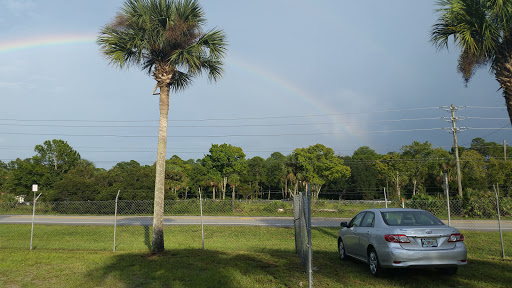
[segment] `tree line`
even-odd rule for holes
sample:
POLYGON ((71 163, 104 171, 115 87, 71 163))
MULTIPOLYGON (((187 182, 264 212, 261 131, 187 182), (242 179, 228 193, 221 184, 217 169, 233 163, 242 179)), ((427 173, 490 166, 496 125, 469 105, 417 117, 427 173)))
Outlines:
MULTIPOLYGON (((242 148, 227 144, 213 144, 206 155, 201 159, 184 160, 175 155, 166 160, 165 177, 165 199, 185 199, 198 196, 198 190, 202 191, 203 197, 215 199, 287 199, 299 191, 304 191, 306 183, 310 185, 314 198, 333 199, 382 199, 385 190, 389 199, 412 198, 443 198, 443 173, 448 174, 450 192, 457 197, 456 165, 453 151, 435 147, 429 142, 415 142, 402 147, 399 152, 392 152, 382 155, 367 146, 360 147, 350 156, 335 155, 334 150, 321 144, 296 149, 288 156, 276 151, 265 159, 258 156, 247 158, 242 148)), ((93 163, 85 159, 65 141, 54 139, 35 146, 35 156, 25 159, 18 159, 5 163, 0 161, 0 200, 13 202, 16 195, 25 195, 28 202, 31 198, 31 184, 38 184, 42 193, 41 201, 103 201, 115 199, 118 190, 122 191, 120 198, 126 200, 152 200, 154 193, 155 165, 142 165, 133 160, 118 163, 110 169, 96 168, 93 163)), ((493 142, 487 142, 481 138, 475 138, 469 147, 459 147, 463 189, 465 193, 486 194, 494 184, 502 185, 505 195, 509 195, 512 178, 512 161, 507 161, 506 155, 511 155, 510 147, 493 142)))

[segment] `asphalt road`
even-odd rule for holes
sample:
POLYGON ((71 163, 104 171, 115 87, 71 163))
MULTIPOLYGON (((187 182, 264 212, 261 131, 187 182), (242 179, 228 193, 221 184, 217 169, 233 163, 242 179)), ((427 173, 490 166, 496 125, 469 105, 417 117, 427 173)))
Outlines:
MULTIPOLYGON (((42 215, 34 217, 34 224, 53 225, 112 225, 117 221, 117 225, 148 226, 152 225, 152 216, 118 216, 116 220, 113 216, 58 216, 42 215)), ((245 226, 293 227, 293 217, 246 217, 224 216, 203 216, 203 225, 245 226)), ((451 226, 455 227, 461 230, 486 231, 498 231, 498 220, 451 220, 451 226)), ((164 219, 164 225, 201 225, 201 216, 166 216, 164 219)), ((28 224, 32 222, 32 215, 0 215, 0 224, 28 224)), ((340 221, 347 221, 350 219, 344 218, 328 218, 314 217, 312 220, 312 227, 339 227, 340 221)), ((512 220, 502 220, 501 225, 503 231, 512 231, 512 220)), ((448 224, 446 220, 443 221, 448 224)))

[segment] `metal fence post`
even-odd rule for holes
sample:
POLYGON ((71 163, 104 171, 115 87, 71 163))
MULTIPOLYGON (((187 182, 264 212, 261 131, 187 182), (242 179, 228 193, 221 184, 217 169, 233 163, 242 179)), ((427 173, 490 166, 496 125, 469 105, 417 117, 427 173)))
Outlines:
POLYGON ((118 199, 120 191, 119 189, 115 200, 115 207, 114 224, 114 229, 113 248, 113 252, 116 252, 116 237, 117 219, 118 201, 118 199))
POLYGON ((383 191, 384 190, 385 207, 388 208, 388 205, 386 192, 386 188, 384 187, 383 191))
POLYGON ((498 194, 499 192, 496 186, 498 185, 498 184, 495 186, 493 185, 496 197, 497 213, 498 217, 498 221, 500 236, 502 252, 502 258, 505 259, 505 254, 503 238, 501 224, 500 214, 499 203, 499 199, 498 194))
POLYGON ((308 265, 307 263, 308 271, 308 278, 309 288, 313 288, 313 282, 312 261, 312 254, 311 223, 311 194, 310 185, 308 182, 307 187, 307 205, 304 206, 307 208, 307 223, 308 245, 308 265))
POLYGON ((202 247, 203 251, 205 249, 204 244, 204 233, 203 222, 203 218, 202 201, 201 190, 199 187, 199 192, 200 208, 201 227, 202 243, 202 247))
POLYGON ((295 248, 296 254, 299 254, 300 248, 299 234, 300 224, 300 197, 302 196, 293 195, 293 210, 294 222, 295 242, 295 248))
POLYGON ((448 178, 447 173, 444 173, 444 186, 447 202, 448 221, 448 226, 451 226, 451 217, 450 204, 449 193, 448 178))
POLYGON ((41 196, 41 192, 36 198, 36 195, 37 187, 34 191, 33 211, 32 220, 31 236, 30 243, 30 250, 32 250, 33 246, 33 235, 34 229, 35 211, 36 203, 37 199, 41 196))

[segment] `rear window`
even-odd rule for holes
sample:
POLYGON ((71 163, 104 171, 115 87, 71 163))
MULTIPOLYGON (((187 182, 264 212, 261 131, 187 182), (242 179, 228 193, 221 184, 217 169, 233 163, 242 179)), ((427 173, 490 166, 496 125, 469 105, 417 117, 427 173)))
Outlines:
POLYGON ((389 226, 436 226, 443 225, 445 224, 436 217, 430 213, 425 211, 393 211, 389 212, 381 212, 384 222, 389 226))

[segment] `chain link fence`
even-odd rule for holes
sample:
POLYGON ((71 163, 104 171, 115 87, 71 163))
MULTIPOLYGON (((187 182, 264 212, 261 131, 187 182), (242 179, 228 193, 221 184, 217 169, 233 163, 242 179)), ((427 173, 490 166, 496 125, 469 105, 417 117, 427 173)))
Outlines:
MULTIPOLYGON (((151 249, 153 201, 107 201, 65 202, 36 202, 34 219, 32 219, 33 203, 0 203, 0 249, 29 249, 32 238, 35 249, 134 251, 151 249), (32 233, 31 227, 32 221, 35 225, 32 233)), ((252 233, 270 233, 264 228, 271 227, 288 227, 293 240, 294 218, 293 201, 241 201, 203 199, 190 199, 188 200, 169 200, 165 202, 164 230, 173 245, 185 248, 200 248, 205 244, 206 248, 219 247, 236 250, 241 249, 252 233), (228 236, 224 243, 213 243, 208 241, 209 235, 216 234, 218 226, 231 227, 236 235, 228 236), (176 238, 184 231, 194 231, 193 238, 182 239, 176 238)), ((428 210, 446 223, 463 231, 497 231, 500 226, 504 232, 512 232, 512 199, 505 197, 499 199, 501 224, 498 219, 496 198, 490 197, 476 201, 451 200, 449 206, 446 200, 364 201, 341 201, 313 200, 311 204, 311 225, 313 229, 326 227, 336 231, 341 221, 346 221, 363 209, 372 208, 395 207, 418 208, 428 210)), ((512 248, 512 243, 504 243, 505 250, 512 248)), ((303 233, 300 240, 304 243, 303 233)), ((269 241, 269 246, 276 244, 269 241)))

